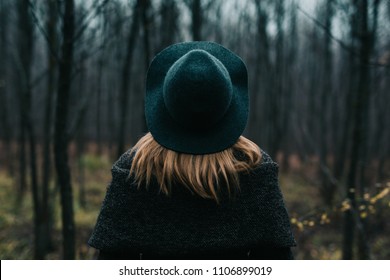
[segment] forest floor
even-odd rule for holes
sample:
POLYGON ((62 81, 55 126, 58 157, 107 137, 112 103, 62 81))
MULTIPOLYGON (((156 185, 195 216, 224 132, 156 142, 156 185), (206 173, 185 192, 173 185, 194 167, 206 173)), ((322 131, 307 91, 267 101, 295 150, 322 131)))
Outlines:
MULTIPOLYGON (((296 259, 341 259, 343 220, 344 211, 348 208, 348 204, 340 199, 341 195, 337 194, 333 205, 329 207, 323 206, 314 174, 314 169, 310 164, 303 166, 293 162, 289 172, 280 172, 280 184, 290 216, 298 246, 293 249, 296 259)), ((110 169, 113 162, 106 157, 88 154, 79 161, 75 161, 72 175, 74 195, 74 203, 76 230, 76 241, 77 259, 92 259, 96 257, 96 250, 88 247, 87 242, 95 223, 107 187, 111 179, 110 169), (85 206, 81 200, 80 189, 81 184, 85 186, 85 206), (85 171, 80 173, 81 167, 85 171)), ((28 190, 21 199, 17 199, 17 182, 3 170, 0 170, 0 259, 33 259, 33 251, 32 199, 28 190)), ((375 202, 359 208, 359 213, 367 225, 367 234, 370 253, 372 259, 390 259, 390 196, 388 192, 390 184, 386 183, 382 188, 366 195, 367 201, 375 202)), ((61 259, 61 227, 59 193, 54 187, 51 191, 51 196, 55 206, 52 211, 54 224, 52 237, 53 249, 48 255, 47 259, 61 259)))

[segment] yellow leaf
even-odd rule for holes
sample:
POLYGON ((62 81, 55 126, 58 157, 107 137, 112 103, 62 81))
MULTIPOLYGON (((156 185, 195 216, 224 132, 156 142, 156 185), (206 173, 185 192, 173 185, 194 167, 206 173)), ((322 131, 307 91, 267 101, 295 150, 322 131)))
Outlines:
POLYGON ((351 207, 351 206, 348 200, 344 200, 342 203, 341 211, 344 212, 350 209, 351 207))

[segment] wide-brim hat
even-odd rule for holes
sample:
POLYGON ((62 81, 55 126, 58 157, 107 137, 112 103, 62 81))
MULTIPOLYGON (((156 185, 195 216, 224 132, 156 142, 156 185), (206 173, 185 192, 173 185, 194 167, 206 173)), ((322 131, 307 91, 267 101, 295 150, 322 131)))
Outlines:
POLYGON ((149 67, 146 80, 145 111, 147 127, 154 138, 160 145, 177 152, 191 154, 209 154, 222 151, 232 146, 238 139, 245 129, 249 110, 247 69, 243 61, 231 51, 217 43, 201 41, 173 44, 156 55, 149 67))

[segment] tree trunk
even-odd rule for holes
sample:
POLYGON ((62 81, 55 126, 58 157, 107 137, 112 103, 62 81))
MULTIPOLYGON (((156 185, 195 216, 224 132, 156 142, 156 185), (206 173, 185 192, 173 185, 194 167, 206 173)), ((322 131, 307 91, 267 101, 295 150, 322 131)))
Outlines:
POLYGON ((126 130, 128 106, 129 92, 131 77, 130 73, 132 64, 133 53, 139 29, 139 16, 141 5, 141 0, 137 0, 137 1, 133 9, 133 17, 131 26, 130 31, 128 37, 126 57, 122 67, 122 74, 120 100, 120 115, 119 126, 117 154, 118 159, 122 155, 124 151, 126 130))
POLYGON ((74 0, 68 0, 64 2, 65 7, 63 17, 63 22, 61 56, 59 66, 58 95, 56 105, 54 143, 55 163, 58 179, 58 183, 60 187, 62 218, 63 254, 64 259, 75 259, 75 227, 74 220, 73 199, 70 170, 68 162, 68 140, 67 128, 69 100, 71 85, 71 81, 73 54, 74 22, 74 0))
POLYGON ((268 151, 271 157, 276 159, 277 154, 280 149, 281 142, 285 134, 285 127, 283 127, 283 115, 288 113, 284 111, 283 100, 283 88, 285 80, 284 61, 284 33, 283 29, 284 11, 284 0, 275 1, 276 23, 277 34, 276 39, 276 58, 274 70, 272 73, 271 85, 272 91, 271 90, 272 96, 270 96, 269 101, 270 108, 268 118, 267 118, 270 131, 268 142, 268 151))
POLYGON ((193 41, 200 41, 202 37, 201 35, 202 25, 202 13, 201 0, 192 0, 192 5, 191 9, 192 15, 192 23, 191 28, 193 41))
POLYGON ((161 12, 160 10, 162 20, 161 21, 160 33, 161 35, 160 46, 159 44, 158 50, 161 50, 166 47, 173 43, 178 29, 177 22, 179 14, 176 4, 175 0, 166 0, 161 3, 161 12))
POLYGON ((47 48, 48 60, 48 67, 47 88, 45 104, 43 140, 43 164, 42 171, 43 169, 42 177, 42 217, 45 230, 46 252, 51 251, 53 247, 52 235, 51 234, 52 230, 51 226, 53 217, 52 218, 51 204, 49 199, 51 174, 52 170, 51 166, 52 162, 51 153, 51 146, 53 126, 53 103, 55 96, 55 75, 57 64, 56 59, 51 51, 52 50, 57 51, 58 46, 56 30, 57 22, 57 6, 55 0, 47 0, 46 2, 48 17, 46 25, 47 27, 48 44, 47 48))
POLYGON ((18 18, 19 32, 18 53, 20 65, 20 85, 20 94, 22 118, 22 122, 25 127, 23 128, 26 132, 29 148, 31 183, 34 224, 34 259, 43 259, 45 251, 45 240, 43 234, 40 191, 39 192, 36 164, 37 159, 36 154, 36 148, 34 130, 32 118, 32 91, 30 83, 31 81, 31 70, 33 55, 33 32, 34 30, 29 9, 29 2, 26 0, 18 0, 18 18))
MULTIPOLYGON (((145 69, 147 70, 149 66, 150 62, 150 46, 149 33, 151 18, 149 14, 150 14, 151 3, 150 0, 143 0, 142 3, 142 19, 143 39, 144 49, 145 69)), ((142 133, 146 133, 148 129, 147 130, 145 115, 143 110, 142 117, 142 133)))
POLYGON ((101 110, 102 92, 102 88, 103 58, 103 52, 102 55, 99 59, 98 66, 97 94, 96 119, 96 134, 97 150, 97 154, 100 155, 102 154, 102 138, 101 133, 102 135, 101 124, 101 110))
MULTIPOLYGON (((269 93, 270 87, 269 81, 271 77, 269 73, 272 71, 272 67, 269 52, 269 40, 267 32, 268 19, 267 14, 260 0, 255 0, 257 23, 257 28, 258 40, 256 44, 258 48, 257 54, 255 79, 254 92, 252 96, 252 102, 254 108, 251 112, 251 118, 256 121, 257 119, 268 120, 269 110, 269 106, 266 106, 262 112, 259 108, 259 104, 268 104, 271 97, 269 93)), ((268 147, 266 140, 268 139, 270 134, 268 125, 263 127, 260 132, 259 125, 252 126, 253 131, 252 134, 254 139, 261 143, 263 139, 267 147, 268 147)))
POLYGON ((7 72, 7 58, 7 35, 8 29, 7 25, 8 19, 7 15, 8 11, 8 8, 4 2, 4 0, 0 0, 0 62, 1 60, 0 67, 0 125, 1 133, 0 135, 3 139, 4 162, 4 166, 8 169, 9 174, 12 176, 14 175, 11 142, 11 131, 9 123, 7 111, 8 111, 7 104, 7 79, 8 81, 7 72))
MULTIPOLYGON (((84 130, 85 124, 85 120, 84 116, 87 110, 87 105, 86 107, 87 102, 85 102, 81 108, 80 114, 80 118, 78 123, 76 126, 76 130, 77 138, 76 136, 77 151, 78 165, 77 163, 78 171, 78 201, 81 208, 85 210, 86 208, 86 202, 85 179, 85 165, 83 161, 83 156, 85 148, 85 134, 84 130)), ((80 75, 78 81, 78 92, 85 92, 85 81, 87 81, 87 75, 86 70, 84 62, 81 67, 80 75)))
MULTIPOLYGON (((324 33, 324 40, 323 44, 324 54, 323 76, 324 80, 321 90, 320 105, 321 103, 320 122, 320 160, 319 173, 321 180, 321 196, 324 202, 327 206, 331 206, 333 201, 336 186, 330 183, 329 176, 327 171, 329 166, 327 158, 328 156, 328 137, 331 132, 328 128, 328 124, 327 120, 329 105, 329 96, 332 96, 332 77, 333 69, 331 45, 331 37, 324 33)), ((325 30, 332 30, 333 8, 333 1, 331 0, 325 2, 325 30)))
MULTIPOLYGON (((368 0, 361 0, 359 3, 358 9, 360 16, 360 51, 359 80, 359 91, 358 93, 360 101, 360 118, 358 124, 358 131, 361 144, 357 151, 359 152, 359 164, 356 171, 360 176, 359 191, 360 197, 362 201, 365 193, 367 192, 367 182, 364 175, 367 167, 368 119, 370 103, 370 91, 371 77, 369 64, 372 48, 373 50, 373 37, 369 27, 369 11, 368 0)), ((362 218, 360 221, 360 225, 358 233, 358 259, 370 259, 370 249, 368 243, 367 229, 368 223, 367 218, 362 218)))
POLYGON ((289 35, 287 43, 288 43, 288 52, 286 65, 288 66, 285 70, 286 82, 285 101, 283 118, 282 123, 285 128, 285 135, 283 143, 283 161, 281 166, 284 171, 288 171, 289 167, 289 159, 292 149, 292 139, 294 139, 293 135, 291 118, 292 116, 291 112, 294 112, 296 109, 293 102, 295 94, 296 80, 297 76, 294 76, 295 71, 295 67, 298 50, 297 22, 297 9, 296 4, 290 4, 290 15, 289 30, 287 31, 289 35))
POLYGON ((150 11, 151 5, 150 0, 142 0, 142 20, 143 40, 144 50, 145 68, 148 69, 150 61, 150 44, 149 35, 150 23, 151 19, 149 13, 150 15, 150 11))
POLYGON ((96 131, 97 151, 98 155, 102 155, 102 140, 101 117, 102 107, 101 109, 102 98, 103 76, 103 70, 105 66, 105 59, 107 55, 106 51, 106 44, 107 42, 105 32, 107 32, 106 27, 106 18, 103 12, 103 15, 100 20, 102 21, 101 33, 102 41, 102 49, 98 61, 98 68, 97 87, 97 91, 96 122, 96 131))
MULTIPOLYGON (((360 45, 359 52, 359 69, 358 90, 353 104, 354 110, 352 137, 352 143, 349 172, 347 180, 347 197, 350 201, 352 208, 345 212, 344 244, 343 249, 343 259, 353 259, 352 249, 353 247, 354 221, 355 217, 359 221, 360 217, 354 215, 359 215, 356 208, 355 193, 359 185, 357 181, 357 177, 359 169, 359 164, 362 164, 362 154, 361 149, 363 148, 366 138, 365 124, 366 122, 369 97, 369 69, 370 45, 371 45, 368 27, 368 5, 367 0, 359 0, 355 2, 358 13, 359 41, 360 45)), ((364 224, 361 222, 359 230, 359 259, 367 254, 366 249, 361 248, 367 246, 364 224), (361 249, 365 251, 363 255, 361 249)))
POLYGON ((82 122, 81 127, 81 129, 77 138, 77 146, 78 168, 78 174, 79 192, 78 196, 79 200, 79 204, 81 208, 85 210, 86 208, 86 199, 85 178, 85 164, 83 159, 85 144, 84 134, 83 130, 83 126, 84 122, 82 122))
MULTIPOLYGON (((20 116, 19 127, 20 131, 19 132, 19 139, 18 143, 19 147, 19 190, 16 203, 18 208, 22 201, 27 188, 27 170, 26 147, 26 124, 25 120, 24 113, 21 112, 20 116)), ((26 103, 22 100, 19 100, 19 108, 24 108, 20 110, 25 110, 23 103, 26 103)), ((24 98, 21 95, 20 98, 24 98)))

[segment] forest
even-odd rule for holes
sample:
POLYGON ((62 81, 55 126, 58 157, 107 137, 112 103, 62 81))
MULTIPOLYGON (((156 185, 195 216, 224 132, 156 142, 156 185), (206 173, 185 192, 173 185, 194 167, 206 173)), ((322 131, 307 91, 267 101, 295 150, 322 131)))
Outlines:
POLYGON ((279 164, 279 179, 297 243, 293 251, 295 259, 390 259, 390 7, 390 0, 87 0, 0 0, 0 259, 94 259, 97 251, 87 245, 111 176, 110 168, 122 153, 131 148, 147 130, 144 117, 145 74, 155 54, 175 42, 202 40, 217 42, 237 53, 247 65, 249 77, 250 115, 244 135, 253 140, 279 164))

